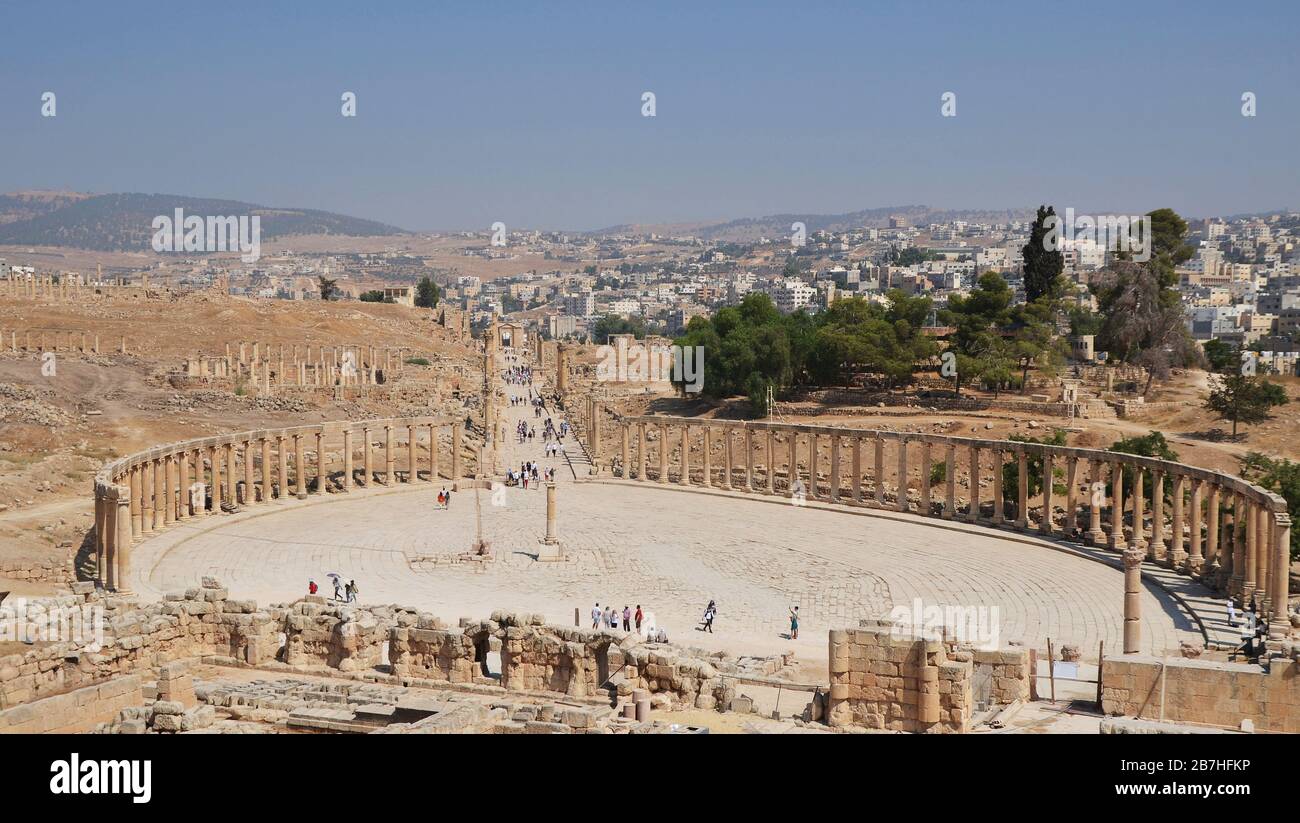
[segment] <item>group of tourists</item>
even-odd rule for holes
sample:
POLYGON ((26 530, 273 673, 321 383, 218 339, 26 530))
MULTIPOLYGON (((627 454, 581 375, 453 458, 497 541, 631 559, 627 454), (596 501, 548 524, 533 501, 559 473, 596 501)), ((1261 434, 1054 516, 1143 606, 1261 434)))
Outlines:
POLYGON ((530 385, 532 382, 532 371, 531 367, 523 365, 509 366, 505 371, 503 376, 506 383, 513 385, 530 385))
POLYGON ((634 627, 639 634, 644 617, 641 605, 638 603, 634 613, 629 606, 625 605, 621 611, 611 605, 607 605, 603 610, 598 601, 592 609, 592 629, 604 628, 632 632, 634 627))
POLYGON ((536 432, 535 427, 529 427, 526 422, 521 420, 516 427, 516 442, 521 443, 531 441, 535 438, 536 432))
MULTIPOLYGON (((359 591, 357 586, 355 580, 350 580, 345 584, 340 577, 331 575, 333 581, 334 591, 334 600, 349 603, 355 602, 359 591)), ((308 592, 311 596, 318 594, 319 588, 313 578, 309 582, 308 592)))
POLYGON ((437 503, 439 508, 448 509, 451 496, 451 491, 444 487, 437 495, 437 503))

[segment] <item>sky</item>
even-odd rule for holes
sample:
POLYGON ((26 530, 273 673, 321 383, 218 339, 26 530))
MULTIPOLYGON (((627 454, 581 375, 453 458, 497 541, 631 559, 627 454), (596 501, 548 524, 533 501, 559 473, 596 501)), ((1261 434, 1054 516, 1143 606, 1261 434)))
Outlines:
POLYGON ((0 192, 27 189, 163 193, 335 211, 419 230, 525 228, 588 230, 621 224, 709 221, 781 213, 830 213, 913 204, 959 209, 1005 209, 1050 203, 1082 213, 1133 213, 1168 206, 1192 218, 1300 207, 1300 58, 1295 42, 1299 2, 998 2, 499 3, 77 3, 0 1, 0 192), (56 117, 41 117, 42 93, 56 93, 56 117), (343 92, 356 94, 356 117, 341 116, 343 92), (955 94, 956 116, 942 117, 942 94, 955 94), (1245 92, 1255 94, 1256 117, 1241 116, 1245 92), (642 116, 642 94, 655 94, 655 117, 642 116))

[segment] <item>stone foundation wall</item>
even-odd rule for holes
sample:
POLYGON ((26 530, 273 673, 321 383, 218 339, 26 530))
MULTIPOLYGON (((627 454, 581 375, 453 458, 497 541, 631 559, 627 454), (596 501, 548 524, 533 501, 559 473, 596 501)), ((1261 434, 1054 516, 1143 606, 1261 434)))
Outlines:
POLYGON ((1177 658, 1165 659, 1136 654, 1105 658, 1102 670, 1102 709, 1105 714, 1154 719, 1163 719, 1170 722, 1198 723, 1238 729, 1245 720, 1252 721, 1255 730, 1300 733, 1300 666, 1295 661, 1278 658, 1270 661, 1267 666, 1177 658), (1162 663, 1164 667, 1164 685, 1160 681, 1162 663))
POLYGON ((426 614, 420 614, 415 625, 398 625, 391 630, 389 638, 389 660, 394 676, 460 684, 472 683, 481 670, 476 661, 475 637, 460 629, 446 628, 439 619, 426 614))
POLYGON ((99 591, 28 601, 28 612, 37 606, 59 610, 67 616, 76 611, 84 627, 92 627, 97 611, 102 618, 103 642, 99 648, 87 645, 94 638, 38 642, 24 652, 0 657, 0 705, 9 707, 80 688, 166 662, 215 654, 254 664, 273 658, 278 648, 279 624, 271 613, 258 611, 255 602, 229 599, 227 591, 210 578, 204 578, 204 585, 141 607, 130 599, 104 595, 99 591))
POLYGON ((1028 703, 1031 693, 1030 689, 1031 671, 1028 650, 1020 647, 996 650, 976 650, 969 653, 973 664, 978 669, 988 666, 991 670, 991 685, 988 702, 990 706, 1002 706, 1009 705, 1017 700, 1028 703))
POLYGON ((347 672, 368 669, 384 662, 384 643, 391 629, 371 611, 339 604, 332 605, 319 595, 306 597, 288 607, 284 614, 285 647, 284 662, 292 666, 325 666, 347 672))
POLYGON ((137 675, 129 675, 43 699, 0 712, 0 734, 79 733, 91 731, 97 724, 113 720, 121 710, 143 704, 142 678, 137 675))
POLYGON ((62 584, 71 584, 75 579, 75 570, 71 559, 63 560, 49 558, 41 560, 29 560, 7 561, 0 564, 0 577, 16 580, 62 584))
POLYGON ((971 721, 971 686, 972 664, 969 653, 963 653, 964 659, 949 659, 942 641, 897 635, 892 623, 870 622, 858 629, 832 630, 829 635, 831 684, 828 706, 828 721, 831 726, 932 733, 967 732, 971 721))

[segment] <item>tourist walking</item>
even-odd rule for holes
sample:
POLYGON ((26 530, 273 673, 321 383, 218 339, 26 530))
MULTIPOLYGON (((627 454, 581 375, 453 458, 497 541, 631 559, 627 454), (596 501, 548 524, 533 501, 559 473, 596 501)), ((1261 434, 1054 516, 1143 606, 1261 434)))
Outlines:
POLYGON ((625 604, 622 615, 623 631, 627 632, 631 630, 631 609, 625 604))
POLYGON ((636 631, 640 634, 643 618, 642 606, 638 604, 635 613, 634 618, 636 631))
POLYGON ((591 612, 592 622, 592 629, 596 629, 599 628, 602 617, 602 611, 597 601, 591 612))
POLYGON ((799 620, 799 606, 794 606, 790 611, 790 639, 794 640, 798 640, 799 620))
POLYGON ((715 601, 711 599, 707 606, 703 616, 703 625, 701 630, 713 633, 712 626, 716 613, 716 605, 715 601))
POLYGON ((314 580, 309 580, 309 595, 316 595, 318 591, 318 587, 314 580))

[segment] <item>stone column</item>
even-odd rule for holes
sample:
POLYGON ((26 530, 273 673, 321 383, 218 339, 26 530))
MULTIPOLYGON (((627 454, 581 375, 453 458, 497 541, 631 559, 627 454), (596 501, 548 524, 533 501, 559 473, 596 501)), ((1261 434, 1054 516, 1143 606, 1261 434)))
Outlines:
POLYGON ((152 462, 153 478, 153 526, 155 530, 161 530, 166 524, 166 494, 165 490, 166 484, 166 470, 162 458, 154 458, 152 462))
MULTIPOLYGON (((272 496, 272 467, 270 440, 263 434, 259 439, 259 445, 261 469, 260 502, 268 502, 272 496)), ((256 494, 252 499, 257 500, 256 494)))
POLYGON ((690 463, 689 459, 690 443, 690 429, 689 425, 680 425, 680 432, 681 454, 679 484, 685 486, 690 486, 690 463))
POLYGON ((799 476, 797 456, 798 432, 792 429, 787 432, 788 438, 788 485, 792 498, 795 493, 796 486, 799 482, 799 476))
POLYGON ((1186 560, 1184 530, 1186 521, 1184 496, 1185 488, 1185 476, 1179 473, 1175 473, 1171 475, 1172 505, 1170 538, 1166 555, 1166 565, 1173 569, 1182 569, 1186 560))
POLYGON ((293 434, 295 462, 295 492, 299 499, 305 498, 307 494, 305 463, 305 446, 302 434, 293 434))
POLYGON ((881 508, 885 507, 884 470, 884 439, 877 433, 874 439, 874 482, 875 486, 874 495, 877 506, 881 508))
POLYGON ((252 438, 243 442, 244 480, 244 496, 243 503, 247 505, 255 502, 256 496, 254 475, 255 459, 252 438))
POLYGON ((1257 562, 1257 576, 1256 597, 1260 617, 1265 620, 1271 613, 1270 568, 1272 564, 1270 559, 1272 531, 1271 524, 1271 513, 1265 505, 1260 504, 1256 506, 1257 562))
MULTIPOLYGON (((461 476, 461 445, 463 424, 458 422, 453 424, 452 429, 452 453, 451 457, 452 473, 453 491, 458 490, 458 486, 461 476)), ((369 463, 369 448, 367 445, 367 466, 369 463)))
POLYGON ((275 496, 281 500, 289 495, 288 486, 288 461, 286 445, 286 437, 278 432, 275 436, 276 440, 276 454, 277 464, 275 496))
POLYGON ((980 481, 981 477, 980 460, 980 447, 972 444, 969 448, 969 472, 970 494, 967 521, 974 524, 979 521, 981 505, 980 500, 980 481))
MULTIPOLYGON (((927 441, 921 441, 921 464, 920 513, 925 516, 930 516, 932 502, 930 480, 932 469, 931 444, 927 441)), ((951 472, 951 465, 947 469, 951 472)))
POLYGON ((851 468, 852 472, 851 487, 852 501, 859 504, 863 502, 862 483, 862 436, 854 434, 851 441, 851 468))
POLYGON ((166 455, 162 460, 161 469, 163 474, 164 504, 165 508, 164 517, 164 525, 171 525, 176 521, 177 499, 176 488, 177 468, 175 455, 166 455))
MULTIPOLYGON (((1220 525, 1220 492, 1218 484, 1210 484, 1208 505, 1209 511, 1209 521, 1204 559, 1198 553, 1186 558, 1186 569, 1188 573, 1204 577, 1206 568, 1211 567, 1216 570, 1222 567, 1219 555, 1220 525)), ((1199 532, 1200 523, 1199 518, 1195 526, 1199 532)))
POLYGON ((1245 550, 1245 561, 1243 582, 1241 592, 1241 602, 1244 607, 1248 607, 1255 593, 1257 584, 1257 519, 1255 515, 1255 505, 1253 501, 1246 500, 1244 506, 1245 550))
POLYGON ((831 472, 829 489, 830 499, 834 502, 840 502, 841 469, 841 436, 838 432, 831 436, 831 472))
POLYGON ((1145 551, 1147 547, 1147 541, 1145 537, 1144 508, 1144 489, 1145 471, 1143 466, 1134 464, 1134 487, 1131 493, 1133 502, 1132 507, 1133 516, 1132 537, 1130 544, 1134 549, 1145 551))
MULTIPOLYGON (((1202 480, 1194 477, 1192 481, 1189 517, 1189 569, 1193 561, 1190 558, 1202 558, 1202 525, 1203 521, 1202 502, 1204 484, 1202 480)), ((1210 531, 1217 531, 1218 512, 1212 508, 1210 515, 1210 531)))
POLYGON ((555 483, 549 481, 546 485, 546 534, 543 542, 547 545, 558 545, 557 520, 557 488, 555 483))
POLYGON ((414 425, 408 425, 408 439, 407 443, 408 459, 408 483, 415 483, 418 477, 417 449, 418 443, 417 427, 414 425))
POLYGON ((1245 602, 1242 593, 1245 588, 1245 533, 1247 529, 1245 522, 1245 496, 1241 493, 1236 493, 1234 504, 1232 504, 1232 574, 1229 578, 1229 594, 1240 602, 1245 602))
POLYGON ((237 490, 236 453, 232 443, 225 443, 223 449, 226 466, 226 472, 225 476, 226 484, 225 497, 233 506, 238 504, 237 490))
POLYGON ((659 465, 657 482, 661 484, 666 484, 668 480, 668 452, 670 447, 669 440, 669 426, 665 423, 660 423, 658 427, 659 435, 658 439, 659 445, 659 465))
POLYGON ((647 480, 648 461, 648 447, 647 424, 643 421, 637 423, 638 429, 638 457, 637 478, 639 482, 643 482, 647 480))
MULTIPOLYGON (((342 488, 344 493, 349 492, 353 485, 353 474, 354 468, 352 434, 350 426, 345 426, 343 433, 343 460, 344 464, 342 488)), ((436 438, 432 444, 436 446, 436 438)), ((436 447, 433 451, 436 457, 436 447)))
POLYGON ((809 490, 807 490, 807 496, 811 501, 815 501, 816 497, 816 472, 818 472, 818 467, 816 467, 816 448, 820 439, 817 432, 809 432, 809 490))
POLYGON ((93 486, 94 502, 94 547, 97 578, 107 587, 105 578, 107 566, 108 542, 106 535, 109 502, 107 489, 98 483, 93 486))
POLYGON ((1236 516, 1233 493, 1220 486, 1222 499, 1219 512, 1220 526, 1218 530, 1218 542, 1219 548, 1216 554, 1220 565, 1216 585, 1231 597, 1240 582, 1240 565, 1237 561, 1237 541, 1235 537, 1236 516))
POLYGON ((1166 556, 1166 546, 1164 532, 1164 469, 1154 468, 1152 475, 1152 482, 1151 535, 1148 545, 1149 556, 1153 560, 1164 560, 1166 556))
POLYGON ((774 480, 775 478, 775 434, 773 430, 769 428, 766 432, 766 469, 765 486, 767 494, 773 494, 775 490, 774 480))
POLYGON ((946 454, 945 458, 947 466, 945 490, 945 504, 943 514, 943 519, 953 519, 956 515, 957 508, 956 485, 957 470, 956 445, 950 441, 946 447, 946 454))
POLYGON ((745 458, 744 462, 745 470, 745 478, 744 487, 747 491, 755 489, 754 478, 753 439, 752 429, 746 425, 743 431, 743 441, 745 452, 745 458))
POLYGON ((130 559, 132 546, 130 520, 130 496, 129 488, 117 486, 113 500, 115 516, 114 523, 116 530, 113 543, 116 564, 116 572, 114 582, 118 594, 130 594, 130 559))
POLYGON ((1140 652, 1141 626, 1140 604, 1141 592, 1141 564, 1144 556, 1142 551, 1135 549, 1126 549, 1122 555, 1124 571, 1124 601, 1123 650, 1125 654, 1135 654, 1140 652))
POLYGON ((213 445, 209 447, 209 471, 210 477, 211 511, 214 515, 220 513, 222 500, 221 465, 221 449, 217 446, 213 445))
MULTIPOLYGON (((624 422, 621 426, 621 455, 622 477, 626 480, 631 478, 630 449, 630 423, 624 422)), ((707 469, 706 472, 705 485, 708 486, 707 477, 707 469)), ((707 426, 705 432, 707 436, 707 426)))
POLYGON ((139 538, 143 531, 143 518, 141 504, 141 471, 139 466, 135 466, 130 469, 129 476, 130 517, 131 531, 133 538, 139 538))
POLYGON ((703 474, 703 486, 707 488, 712 486, 711 448, 713 439, 711 432, 711 427, 705 424, 702 431, 702 448, 703 456, 702 460, 703 474))
MULTIPOLYGON (((389 487, 396 484, 395 469, 394 440, 393 426, 387 423, 384 427, 385 431, 385 475, 384 484, 389 487)), ((496 424, 488 419, 487 424, 489 430, 496 424)), ((479 472, 486 474, 488 470, 484 467, 480 467, 479 472)))
POLYGON ((994 526, 1001 526, 1005 520, 1004 471, 1005 459, 1003 450, 996 446, 993 451, 994 462, 993 467, 993 507, 992 522, 994 526))
POLYGON ((1024 531, 1028 529, 1028 489, 1027 456, 1023 449, 1017 449, 1018 480, 1017 497, 1017 518, 1015 526, 1018 530, 1024 531))
POLYGON ((732 430, 729 426, 723 428, 724 443, 725 474, 723 488, 731 489, 733 485, 732 477, 734 466, 733 443, 733 434, 732 430))
POLYGON ((1066 459, 1066 468, 1067 482, 1066 519, 1063 525, 1066 537, 1070 539, 1079 539, 1078 520, 1078 458, 1070 454, 1066 459))
POLYGON ((1127 546, 1124 535, 1123 526, 1123 477, 1121 464, 1117 462, 1111 462, 1112 491, 1111 520, 1111 530, 1109 546, 1112 550, 1123 551, 1127 546))
POLYGON ((896 503, 897 510, 906 512, 909 508, 908 493, 908 461, 907 446, 908 442, 905 437, 900 436, 898 443, 898 495, 896 503))
POLYGON ((432 484, 437 482, 439 478, 438 453, 438 426, 435 422, 428 425, 430 439, 429 446, 429 473, 428 482, 432 484))
POLYGON ((325 434, 323 428, 315 433, 317 462, 316 471, 316 494, 325 494, 327 490, 328 475, 326 450, 325 445, 325 434))
POLYGON ((1054 531, 1053 514, 1053 454, 1045 448, 1042 457, 1042 510, 1038 527, 1040 533, 1046 535, 1052 535, 1054 531))
POLYGON ((1271 597, 1272 612, 1269 627, 1269 639, 1277 641, 1283 640, 1290 634, 1291 628, 1288 614, 1291 525, 1289 514, 1284 510, 1272 515, 1273 549, 1271 559, 1273 569, 1270 578, 1272 588, 1271 597))

